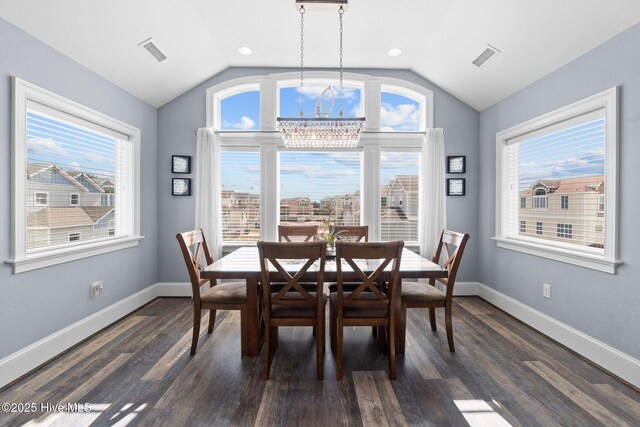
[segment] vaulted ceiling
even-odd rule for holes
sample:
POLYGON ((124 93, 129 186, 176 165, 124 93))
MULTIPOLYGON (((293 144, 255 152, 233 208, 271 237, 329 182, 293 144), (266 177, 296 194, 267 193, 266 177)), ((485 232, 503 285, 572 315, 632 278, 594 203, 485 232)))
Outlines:
MULTIPOLYGON (((350 0, 345 17, 345 68, 387 68, 410 69, 478 110, 486 108, 569 62, 640 21, 640 1, 632 0, 350 0), (479 68, 471 63, 489 44, 501 51, 479 68), (400 56, 391 57, 386 54, 393 47, 404 51, 400 56)), ((232 66, 294 67, 299 64, 299 19, 294 0, 46 0, 0 0, 0 16, 141 99, 155 106, 160 106, 226 68, 232 66), (137 44, 150 37, 168 58, 160 64, 137 44), (249 46, 253 52, 249 57, 238 54, 239 46, 249 46)), ((305 16, 305 64, 310 67, 337 67, 338 21, 336 13, 309 11, 305 16)))

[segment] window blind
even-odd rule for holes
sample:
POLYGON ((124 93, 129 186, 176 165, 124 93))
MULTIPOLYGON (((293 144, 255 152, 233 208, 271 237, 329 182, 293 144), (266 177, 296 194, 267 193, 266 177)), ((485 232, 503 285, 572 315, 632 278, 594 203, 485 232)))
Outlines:
POLYGON ((353 151, 329 152, 281 151, 280 156, 280 224, 296 225, 301 224, 318 224, 320 234, 326 228, 322 220, 330 220, 333 225, 359 225, 361 214, 360 173, 361 153, 353 151))
POLYGON ((132 234, 133 180, 132 147, 122 134, 60 111, 31 101, 26 114, 27 181, 26 190, 26 239, 28 251, 35 251, 39 249, 76 244, 93 240, 114 238, 132 234), (115 223, 115 233, 109 234, 109 222, 115 223))
POLYGON ((603 204, 599 203, 605 196, 605 137, 606 125, 603 108, 510 140, 504 151, 503 176, 505 177, 503 191, 506 214, 503 224, 505 236, 518 239, 532 239, 544 244, 569 245, 591 251, 603 252, 605 243, 604 226, 605 217, 603 204), (535 228, 530 226, 522 227, 523 222, 527 224, 536 224, 535 228))
POLYGON ((260 237, 260 153, 244 151, 222 151, 221 156, 222 208, 222 222, 223 242, 229 242, 257 241, 260 237))
POLYGON ((408 242, 418 242, 419 238, 418 232, 420 155, 420 151, 410 152, 384 151, 381 154, 380 193, 381 225, 380 229, 382 241, 401 240, 408 242))

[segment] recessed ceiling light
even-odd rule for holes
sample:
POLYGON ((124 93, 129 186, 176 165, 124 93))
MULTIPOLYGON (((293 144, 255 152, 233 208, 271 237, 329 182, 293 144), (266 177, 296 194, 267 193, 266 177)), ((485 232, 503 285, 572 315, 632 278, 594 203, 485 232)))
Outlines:
POLYGON ((389 50, 388 53, 389 56, 394 57, 401 55, 403 51, 399 48, 393 48, 389 50))
POLYGON ((238 52, 242 55, 243 55, 247 56, 252 54, 252 50, 248 47, 244 46, 242 46, 238 48, 238 52))

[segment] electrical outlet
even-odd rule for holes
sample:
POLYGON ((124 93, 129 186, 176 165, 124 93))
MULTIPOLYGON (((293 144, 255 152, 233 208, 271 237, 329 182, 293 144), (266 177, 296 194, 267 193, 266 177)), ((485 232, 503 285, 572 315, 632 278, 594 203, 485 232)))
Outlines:
POLYGON ((97 281, 90 284, 90 298, 92 298, 101 294, 103 289, 103 281, 97 281))
POLYGON ((550 299, 551 297, 551 285, 546 283, 543 283, 543 296, 550 299))

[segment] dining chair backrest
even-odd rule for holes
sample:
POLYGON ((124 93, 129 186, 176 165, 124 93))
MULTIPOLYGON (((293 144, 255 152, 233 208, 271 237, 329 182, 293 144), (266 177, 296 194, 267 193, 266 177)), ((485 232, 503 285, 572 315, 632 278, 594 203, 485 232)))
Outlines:
POLYGON ((336 225, 334 228, 334 233, 340 233, 337 238, 340 240, 352 241, 359 242, 363 241, 368 242, 368 225, 360 226, 340 226, 336 225))
POLYGON ((305 242, 269 242, 259 241, 257 245, 260 259, 264 304, 268 311, 274 305, 293 305, 298 306, 323 304, 322 293, 324 282, 325 261, 326 253, 326 245, 323 241, 305 242), (318 269, 314 271, 314 278, 317 284, 315 296, 301 285, 300 280, 315 263, 318 263, 318 269), (291 274, 293 264, 296 272, 291 274), (276 271, 272 271, 270 265, 274 267, 276 271))
POLYGON ((364 243, 337 241, 336 246, 336 256, 338 303, 338 309, 348 305, 362 306, 386 305, 400 298, 397 288, 402 250, 404 245, 404 241, 397 241, 378 243, 364 243), (343 262, 349 265, 353 271, 359 278, 359 285, 344 298, 343 262), (371 269, 375 268, 373 272, 368 274, 363 270, 370 270, 358 264, 358 261, 365 261, 368 265, 373 261, 371 269), (388 293, 383 292, 379 286, 380 282, 388 282, 388 293), (391 268, 387 279, 385 270, 391 263, 391 268), (367 292, 367 298, 358 298, 363 292, 367 292))
POLYGON ((311 241, 316 239, 318 235, 318 225, 278 225, 278 242, 287 242, 302 241, 306 242, 311 241))
POLYGON ((202 229, 197 229, 188 232, 178 233, 176 237, 179 243, 189 274, 192 287, 193 297, 195 301, 199 301, 200 297, 200 288, 210 281, 207 279, 201 279, 200 272, 203 268, 213 263, 213 259, 211 255, 203 233, 202 229))
MULTIPOLYGON (((466 233, 460 233, 444 229, 431 262, 433 262, 448 270, 448 277, 436 279, 446 286, 447 299, 452 296, 458 270, 466 244, 470 236, 466 233)), ((431 284, 435 284, 435 279, 431 279, 431 284)))

